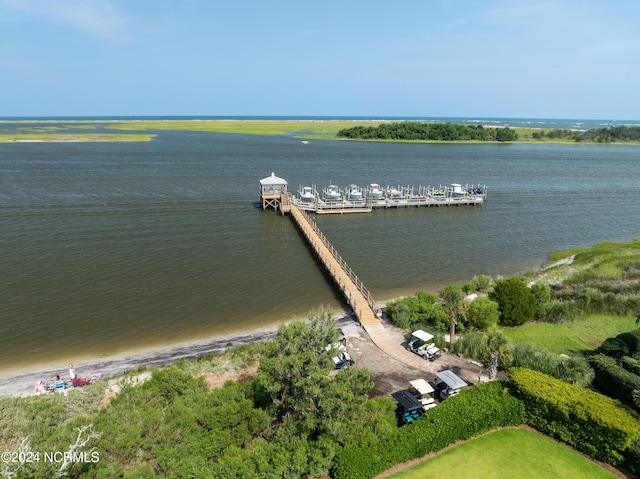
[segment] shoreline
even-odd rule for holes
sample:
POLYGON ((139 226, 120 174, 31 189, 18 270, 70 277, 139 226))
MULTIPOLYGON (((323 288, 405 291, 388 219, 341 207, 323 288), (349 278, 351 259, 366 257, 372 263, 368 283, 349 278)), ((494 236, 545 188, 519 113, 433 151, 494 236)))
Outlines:
MULTIPOLYGON (((220 354, 225 352, 229 344, 235 347, 253 344, 273 338, 277 333, 279 325, 272 326, 249 331, 226 337, 217 337, 202 341, 195 341, 154 349, 152 347, 142 350, 131 351, 103 359, 95 358, 73 364, 79 377, 89 377, 92 372, 99 371, 102 376, 101 381, 111 377, 120 375, 128 371, 132 371, 142 366, 149 368, 168 366, 182 359, 193 360, 211 354, 220 354)), ((54 368, 39 368, 21 372, 14 371, 0 374, 0 398, 9 397, 21 397, 34 395, 34 389, 37 382, 41 380, 47 382, 53 379, 57 375, 68 381, 68 364, 62 363, 62 367, 54 368)), ((336 327, 350 323, 355 323, 351 316, 341 311, 339 316, 335 316, 336 327)))

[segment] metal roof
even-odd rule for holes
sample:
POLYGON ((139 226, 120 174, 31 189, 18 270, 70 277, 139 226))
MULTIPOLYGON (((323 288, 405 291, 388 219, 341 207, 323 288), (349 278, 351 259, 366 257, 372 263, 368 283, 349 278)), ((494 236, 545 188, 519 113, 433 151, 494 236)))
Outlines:
POLYGON ((450 370, 445 370, 436 373, 436 376, 441 380, 446 383, 449 388, 454 389, 460 389, 469 385, 462 379, 450 370))
POLYGON ((270 177, 264 178, 260 180, 260 184, 263 185, 287 185, 287 181, 283 179, 276 176, 275 176, 274 172, 272 172, 270 177))

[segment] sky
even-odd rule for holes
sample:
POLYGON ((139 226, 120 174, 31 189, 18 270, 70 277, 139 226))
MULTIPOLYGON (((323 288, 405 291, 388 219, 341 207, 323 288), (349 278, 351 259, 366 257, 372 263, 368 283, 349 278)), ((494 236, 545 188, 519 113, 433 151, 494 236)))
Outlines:
POLYGON ((640 120, 640 3, 636 0, 394 0, 326 0, 319 2, 268 0, 0 0, 0 117, 103 116, 315 116, 538 118, 640 120))

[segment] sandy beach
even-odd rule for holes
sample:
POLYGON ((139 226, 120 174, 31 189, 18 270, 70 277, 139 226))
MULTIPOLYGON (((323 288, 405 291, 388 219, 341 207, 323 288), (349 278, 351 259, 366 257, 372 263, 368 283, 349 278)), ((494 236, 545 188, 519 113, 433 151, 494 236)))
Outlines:
MULTIPOLYGON (((219 354, 224 352, 230 342, 235 347, 253 343, 273 337, 276 333, 277 329, 267 329, 227 338, 218 338, 204 342, 197 342, 176 346, 101 359, 91 360, 74 364, 78 377, 88 378, 93 371, 99 371, 103 378, 116 376, 125 372, 134 370, 141 366, 151 368, 169 365, 181 359, 193 360, 212 353, 219 354)), ((0 374, 0 397, 29 395, 34 393, 35 384, 39 381, 49 382, 59 374, 62 379, 69 380, 68 364, 63 363, 49 369, 39 369, 23 373, 0 374)))
MULTIPOLYGON (((246 345, 269 339, 275 336, 277 332, 277 327, 267 329, 263 329, 225 338, 217 338, 206 341, 195 342, 151 350, 74 363, 79 378, 87 378, 95 371, 100 371, 102 379, 119 375, 125 372, 135 370, 141 366, 152 368, 166 366, 176 362, 181 359, 194 360, 209 354, 222 354, 230 343, 234 347, 246 345)), ((33 395, 36 383, 42 380, 46 383, 52 380, 58 375, 65 380, 69 379, 68 364, 62 363, 50 368, 41 368, 19 373, 0 373, 0 397, 33 395)), ((336 319, 336 327, 341 328, 351 324, 357 324, 348 316, 342 316, 336 319)))

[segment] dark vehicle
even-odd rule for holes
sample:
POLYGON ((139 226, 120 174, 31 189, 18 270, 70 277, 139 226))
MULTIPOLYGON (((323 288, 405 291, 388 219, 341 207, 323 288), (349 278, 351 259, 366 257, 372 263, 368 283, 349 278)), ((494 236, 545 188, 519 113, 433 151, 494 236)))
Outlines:
POLYGON ((423 406, 420 400, 409 390, 402 390, 392 393, 392 396, 398 404, 396 411, 396 415, 399 423, 401 425, 409 424, 421 417, 424 412, 423 406))

